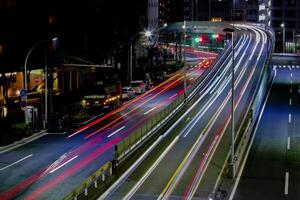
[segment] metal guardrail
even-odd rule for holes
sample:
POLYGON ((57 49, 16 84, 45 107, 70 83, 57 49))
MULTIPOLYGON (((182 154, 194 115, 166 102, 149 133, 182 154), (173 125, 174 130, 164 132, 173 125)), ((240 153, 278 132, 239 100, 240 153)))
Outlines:
POLYGON ((96 188, 98 187, 98 183, 100 182, 104 182, 105 181, 107 176, 110 175, 112 175, 112 163, 110 162, 108 162, 105 164, 92 175, 85 180, 85 181, 66 196, 62 199, 67 200, 77 200, 78 196, 82 195, 87 196, 88 196, 89 188, 93 187, 96 188))

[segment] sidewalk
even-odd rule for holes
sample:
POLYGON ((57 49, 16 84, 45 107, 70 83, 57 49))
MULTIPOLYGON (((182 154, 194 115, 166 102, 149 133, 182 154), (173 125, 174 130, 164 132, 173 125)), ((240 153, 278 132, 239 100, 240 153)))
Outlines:
POLYGON ((0 146, 0 154, 7 152, 26 144, 38 139, 48 134, 46 131, 47 130, 42 130, 28 137, 26 137, 18 141, 15 141, 14 143, 4 146, 0 146))

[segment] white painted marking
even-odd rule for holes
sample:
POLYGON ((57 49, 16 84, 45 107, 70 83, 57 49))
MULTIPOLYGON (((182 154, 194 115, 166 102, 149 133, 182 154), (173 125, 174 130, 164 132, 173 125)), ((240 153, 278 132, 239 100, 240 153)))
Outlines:
POLYGON ((287 142, 287 150, 290 150, 290 137, 289 135, 287 142))
POLYGON ((293 84, 293 80, 290 80, 290 84, 293 84))
POLYGON ((291 73, 291 77, 293 77, 293 73, 291 73))
POLYGON ((289 172, 286 172, 285 175, 285 181, 284 194, 287 195, 288 195, 289 183, 289 172))
POLYGON ((33 156, 33 154, 31 154, 15 162, 0 169, 0 171, 2 171, 8 168, 21 162, 28 158, 33 156))
POLYGON ((292 66, 292 68, 295 68, 295 66, 292 66))
POLYGON ((190 119, 190 117, 188 117, 185 122, 189 121, 190 119))
POLYGON ((50 173, 52 173, 56 171, 69 163, 78 157, 78 155, 75 156, 66 162, 59 166, 49 172, 50 173))
POLYGON ((153 111, 153 110, 157 108, 155 107, 153 107, 153 108, 144 113, 144 115, 146 115, 153 111))
POLYGON ((290 93, 292 93, 292 88, 290 88, 290 93))
POLYGON ((291 114, 289 114, 289 123, 291 123, 291 114))
POLYGON ((283 67, 284 68, 286 68, 285 64, 283 67))
POLYGON ((107 137, 109 138, 116 134, 117 133, 125 128, 127 126, 124 126, 120 128, 109 135, 107 137))
POLYGON ((289 99, 289 105, 292 106, 292 99, 289 99))
POLYGON ((273 65, 274 68, 277 68, 277 65, 273 65))
POLYGON ((168 98, 171 99, 172 99, 178 95, 177 93, 175 94, 168 98))
POLYGON ((279 68, 282 68, 281 64, 280 66, 279 64, 279 68))
POLYGON ((297 64, 296 68, 299 69, 299 66, 297 64))

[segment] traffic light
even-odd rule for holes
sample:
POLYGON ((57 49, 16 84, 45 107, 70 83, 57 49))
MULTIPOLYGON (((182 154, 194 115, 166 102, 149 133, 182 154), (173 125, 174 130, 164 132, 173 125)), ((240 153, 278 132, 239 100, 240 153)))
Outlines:
POLYGON ((219 34, 213 34, 212 37, 212 39, 219 39, 219 34))
POLYGON ((201 36, 199 37, 194 38, 194 41, 197 43, 202 43, 203 42, 203 38, 201 36))

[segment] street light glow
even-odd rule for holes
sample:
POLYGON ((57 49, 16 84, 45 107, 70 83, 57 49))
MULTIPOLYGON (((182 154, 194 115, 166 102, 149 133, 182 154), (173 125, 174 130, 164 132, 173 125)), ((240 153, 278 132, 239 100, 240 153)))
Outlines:
POLYGON ((145 32, 145 36, 148 38, 152 36, 152 32, 148 30, 145 32))

